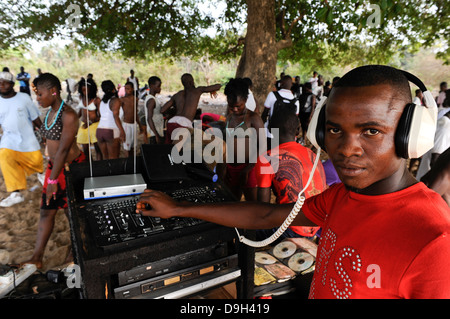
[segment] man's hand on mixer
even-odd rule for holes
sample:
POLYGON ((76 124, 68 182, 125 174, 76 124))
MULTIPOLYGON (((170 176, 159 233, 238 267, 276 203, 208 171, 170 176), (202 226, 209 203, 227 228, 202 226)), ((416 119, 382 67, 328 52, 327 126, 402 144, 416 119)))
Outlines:
POLYGON ((179 204, 169 196, 161 192, 152 190, 145 190, 143 194, 141 194, 140 198, 136 206, 136 212, 145 216, 158 217, 165 219, 171 218, 176 216, 176 210, 179 204))

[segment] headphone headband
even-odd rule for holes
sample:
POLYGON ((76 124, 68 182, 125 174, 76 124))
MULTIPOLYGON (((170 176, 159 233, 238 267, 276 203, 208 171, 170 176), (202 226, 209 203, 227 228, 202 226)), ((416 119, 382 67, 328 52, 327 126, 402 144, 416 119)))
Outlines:
POLYGON ((428 91, 428 90, 422 81, 414 75, 406 71, 400 70, 398 71, 401 71, 408 80, 408 81, 413 83, 418 86, 420 90, 424 93, 424 92, 428 91))
MULTIPOLYGON (((396 150, 399 156, 405 158, 419 158, 433 147, 434 143, 434 137, 437 125, 437 105, 432 95, 421 80, 412 74, 403 70, 399 70, 405 76, 408 81, 413 83, 418 86, 423 93, 425 106, 410 104, 406 106, 399 122, 395 138, 396 150)), ((326 152, 325 143, 325 103, 326 99, 323 99, 315 109, 308 127, 307 137, 316 148, 323 148, 326 152)))

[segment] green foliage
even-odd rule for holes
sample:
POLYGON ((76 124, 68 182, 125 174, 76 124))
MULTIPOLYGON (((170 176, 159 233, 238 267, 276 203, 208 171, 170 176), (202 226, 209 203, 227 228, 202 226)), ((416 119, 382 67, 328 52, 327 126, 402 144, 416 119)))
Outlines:
POLYGON ((30 73, 33 79, 37 74, 37 69, 54 74, 62 81, 69 78, 78 80, 89 73, 93 73, 95 82, 100 86, 101 82, 108 79, 117 84, 125 84, 126 79, 130 74, 130 69, 135 70, 135 75, 139 78, 141 88, 147 83, 149 77, 155 75, 161 78, 163 83, 162 88, 164 92, 175 92, 183 88, 180 79, 182 74, 188 72, 193 75, 197 85, 204 85, 218 83, 226 83, 228 79, 234 76, 237 60, 227 63, 218 63, 206 57, 196 60, 186 57, 182 57, 176 60, 160 57, 149 60, 143 60, 132 58, 124 60, 122 55, 115 53, 84 50, 79 50, 74 44, 64 47, 53 45, 43 47, 41 52, 30 52, 25 49, 20 49, 0 51, 2 58, 1 68, 8 66, 13 74, 19 73, 20 66, 24 66, 25 70, 30 73))
POLYGON ((175 1, 130 0, 126 1, 112 0, 83 0, 51 1, 49 6, 43 7, 43 1, 39 0, 20 1, 14 0, 9 3, 0 5, 0 9, 6 10, 15 19, 9 25, 16 30, 23 30, 23 35, 17 39, 9 35, 7 39, 10 44, 15 44, 18 40, 30 37, 41 40, 49 40, 57 36, 69 36, 83 49, 94 48, 104 51, 119 51, 126 57, 137 57, 142 58, 149 54, 159 53, 177 57, 184 54, 194 56, 201 56, 200 48, 202 31, 212 25, 213 21, 210 17, 203 15, 198 8, 196 2, 191 0, 175 1))
MULTIPOLYGON (((295 18, 299 18, 290 35, 294 44, 280 53, 279 57, 284 61, 308 61, 319 65, 325 62, 320 57, 328 57, 331 51, 338 54, 331 54, 334 59, 333 63, 344 64, 352 54, 356 64, 373 63, 387 63, 400 52, 416 52, 421 47, 432 47, 439 42, 444 43, 445 48, 437 55, 446 62, 450 62, 450 53, 448 45, 450 38, 450 7, 440 0, 432 1, 415 0, 399 1, 386 0, 380 1, 326 1, 314 2, 305 0, 299 1, 285 0, 278 2, 277 12, 284 12, 285 25, 291 24, 295 18), (378 24, 375 18, 378 13, 380 18, 378 24)), ((280 40, 283 36, 282 28, 278 28, 277 36, 280 40)))
MULTIPOLYGON (((77 48, 110 52, 119 52, 126 58, 150 59, 163 56, 175 59, 184 56, 199 58, 207 54, 219 61, 231 61, 242 54, 242 40, 245 36, 245 30, 247 5, 245 0, 164 0, 54 0, 49 2, 41 0, 11 0, 0 4, 0 29, 3 38, 0 48, 14 47, 27 43, 26 39, 49 40, 59 36, 69 37, 77 43, 77 48), (223 12, 218 12, 214 17, 203 12, 200 5, 207 6, 211 9, 218 8, 225 3, 223 12), (214 37, 206 32, 211 28, 216 31, 214 37), (75 23, 75 18, 79 18, 79 24, 75 23), (73 8, 79 8, 79 13, 73 8)), ((386 63, 400 52, 415 52, 421 47, 432 47, 438 43, 443 45, 437 56, 450 64, 450 49, 448 44, 450 36, 450 7, 445 0, 407 0, 403 1, 385 0, 378 1, 358 0, 343 1, 331 0, 318 1, 308 0, 260 0, 265 1, 275 1, 275 12, 277 24, 277 40, 292 39, 292 45, 280 51, 279 58, 284 62, 288 61, 325 66, 334 63, 345 63, 350 60, 365 63, 375 62, 386 63), (379 6, 380 23, 374 25, 376 10, 371 4, 379 6)))

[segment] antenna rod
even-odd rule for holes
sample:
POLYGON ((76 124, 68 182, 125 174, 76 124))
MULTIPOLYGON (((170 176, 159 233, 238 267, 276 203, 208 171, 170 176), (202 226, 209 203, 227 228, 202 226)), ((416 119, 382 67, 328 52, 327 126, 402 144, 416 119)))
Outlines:
POLYGON ((88 98, 88 87, 87 78, 85 78, 85 89, 86 95, 85 93, 86 103, 86 107, 85 105, 86 111, 87 121, 88 129, 88 133, 89 153, 90 173, 91 177, 93 177, 92 163, 91 146, 90 127, 89 121, 90 123, 89 117, 88 98))
POLYGON ((136 129, 137 120, 136 116, 137 110, 136 99, 137 101, 137 89, 132 90, 134 91, 133 98, 134 96, 134 174, 136 174, 136 160, 137 154, 136 156, 137 138, 137 127, 136 129))

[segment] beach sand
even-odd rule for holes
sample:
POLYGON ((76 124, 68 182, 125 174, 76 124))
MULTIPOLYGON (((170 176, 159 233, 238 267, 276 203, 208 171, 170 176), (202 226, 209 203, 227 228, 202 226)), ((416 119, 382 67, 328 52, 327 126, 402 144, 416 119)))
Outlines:
MULTIPOLYGON (((0 208, 0 264, 18 264, 27 260, 32 256, 35 244, 40 212, 40 203, 42 191, 42 186, 38 179, 36 174, 27 178, 28 185, 28 189, 22 192, 26 201, 8 208, 0 208)), ((63 210, 60 210, 56 217, 54 230, 51 236, 46 249, 42 271, 50 269, 56 269, 63 265, 70 250, 71 244, 69 222, 65 215, 63 210)), ((10 195, 6 191, 3 178, 0 178, 0 197, 5 198, 10 195)))

